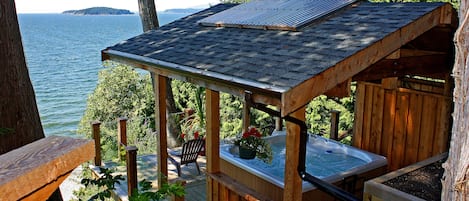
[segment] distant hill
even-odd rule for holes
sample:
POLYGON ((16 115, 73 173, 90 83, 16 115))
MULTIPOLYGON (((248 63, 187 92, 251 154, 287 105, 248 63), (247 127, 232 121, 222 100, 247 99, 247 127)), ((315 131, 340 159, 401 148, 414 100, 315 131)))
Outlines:
POLYGON ((93 8, 89 8, 78 10, 68 10, 61 13, 65 14, 82 15, 123 15, 134 14, 134 13, 124 9, 117 9, 106 7, 91 7, 93 8))
POLYGON ((184 9, 168 9, 163 11, 163 12, 168 13, 186 13, 190 14, 195 13, 204 9, 190 8, 186 8, 184 9))

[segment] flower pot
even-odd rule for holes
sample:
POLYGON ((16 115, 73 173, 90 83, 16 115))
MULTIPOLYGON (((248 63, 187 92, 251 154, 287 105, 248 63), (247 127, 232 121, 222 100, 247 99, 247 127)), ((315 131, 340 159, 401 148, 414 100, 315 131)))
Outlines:
POLYGON ((256 155, 256 150, 254 150, 246 148, 240 146, 239 149, 239 157, 243 159, 254 159, 256 155))

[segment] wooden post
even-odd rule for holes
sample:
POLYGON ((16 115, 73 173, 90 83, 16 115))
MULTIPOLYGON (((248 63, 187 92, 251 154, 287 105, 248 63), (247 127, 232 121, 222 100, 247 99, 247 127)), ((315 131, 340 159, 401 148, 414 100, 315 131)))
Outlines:
POLYGON ((97 121, 95 121, 91 123, 92 125, 92 135, 95 142, 95 152, 94 165, 97 166, 101 166, 101 151, 100 134, 100 126, 101 122, 97 121))
POLYGON ((137 171, 137 165, 136 158, 138 149, 134 146, 127 146, 126 149, 126 158, 127 176, 128 196, 132 196, 133 192, 138 188, 137 171))
POLYGON ((128 119, 125 117, 122 117, 118 118, 118 153, 119 159, 121 162, 124 158, 121 151, 127 146, 126 126, 126 123, 128 119))
POLYGON ((153 86, 155 97, 155 119, 157 126, 157 133, 158 131, 157 140, 157 163, 158 183, 158 189, 165 183, 167 183, 168 170, 168 166, 167 159, 168 161, 167 144, 167 133, 166 128, 167 124, 166 113, 166 81, 168 78, 163 77, 165 76, 158 75, 152 72, 151 75, 154 86, 153 86))
MULTIPOLYGON (((207 161, 206 165, 208 174, 220 172, 219 140, 220 118, 219 111, 219 92, 206 89, 206 112, 207 116, 206 121, 206 157, 207 161)), ((206 187, 207 199, 209 201, 218 199, 216 194, 218 193, 217 186, 217 182, 215 182, 207 175, 207 183, 206 187)))
POLYGON ((250 125, 250 104, 248 99, 247 101, 247 97, 250 95, 245 95, 245 98, 243 106, 242 127, 242 131, 243 133, 247 131, 250 125))
POLYGON ((330 135, 330 139, 332 139, 338 141, 339 137, 338 135, 339 127, 339 123, 340 111, 332 110, 331 113, 331 122, 330 135))
MULTIPOLYGON (((286 125, 287 129, 286 144, 286 155, 285 161, 289 161, 285 165, 285 175, 284 182, 285 186, 283 196, 283 200, 302 200, 302 180, 299 175, 297 169, 299 163, 298 159, 299 153, 300 131, 300 127, 296 124, 287 121, 286 125)), ((302 107, 289 115, 300 120, 305 121, 305 107, 302 107)))
POLYGON ((279 117, 275 117, 275 130, 278 131, 282 131, 283 129, 283 119, 279 117))

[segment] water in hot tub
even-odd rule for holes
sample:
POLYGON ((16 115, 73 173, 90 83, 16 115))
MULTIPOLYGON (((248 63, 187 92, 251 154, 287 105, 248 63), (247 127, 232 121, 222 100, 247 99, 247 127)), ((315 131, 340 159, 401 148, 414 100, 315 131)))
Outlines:
MULTIPOLYGON (((367 162, 363 160, 347 154, 347 149, 333 143, 332 147, 328 145, 326 141, 320 140, 316 142, 308 142, 313 144, 313 146, 308 146, 306 157, 306 168, 308 173, 320 178, 324 178, 366 164, 367 162)), ((273 153, 273 160, 271 164, 265 163, 257 159, 245 161, 252 167, 256 166, 260 171, 284 178, 285 157, 286 153, 285 142, 282 142, 272 142, 271 145, 273 153)))

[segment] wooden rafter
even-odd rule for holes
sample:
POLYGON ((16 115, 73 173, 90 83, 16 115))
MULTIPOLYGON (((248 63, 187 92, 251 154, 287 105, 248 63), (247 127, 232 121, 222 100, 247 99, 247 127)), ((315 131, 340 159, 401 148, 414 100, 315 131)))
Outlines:
POLYGON ((448 55, 444 54, 434 54, 436 55, 417 56, 407 57, 403 57, 396 59, 384 59, 372 65, 365 70, 354 76, 353 79, 355 81, 359 81, 378 80, 389 77, 399 77, 407 75, 414 75, 423 76, 441 79, 445 79, 446 74, 449 74, 451 70, 451 66, 450 62, 451 60, 448 55))
POLYGON ((281 108, 282 116, 285 116, 295 111, 305 105, 315 97, 322 94, 336 86, 339 83, 343 82, 369 67, 415 39, 426 32, 439 25, 452 23, 452 17, 451 13, 452 8, 449 3, 432 12, 427 14, 407 25, 403 27, 379 41, 345 59, 318 75, 302 83, 296 87, 282 94, 282 106, 281 108))

